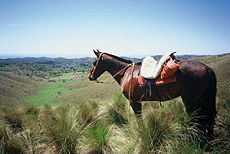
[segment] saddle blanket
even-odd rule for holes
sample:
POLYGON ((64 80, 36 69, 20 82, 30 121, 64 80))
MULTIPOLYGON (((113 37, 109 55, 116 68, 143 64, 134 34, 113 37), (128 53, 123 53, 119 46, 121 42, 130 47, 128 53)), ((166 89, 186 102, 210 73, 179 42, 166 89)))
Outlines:
MULTIPOLYGON (((172 82, 175 82, 176 80, 175 76, 175 72, 177 71, 180 66, 180 64, 175 62, 172 58, 168 58, 170 59, 163 64, 163 68, 160 74, 156 79, 156 84, 164 84, 172 82)), ((144 85, 144 81, 145 79, 141 74, 141 72, 138 78, 138 81, 140 85, 144 85)))
MULTIPOLYGON (((163 79, 162 80, 160 76, 157 77, 156 82, 157 85, 169 83, 177 81, 176 80, 176 79, 175 75, 173 75, 167 78, 163 79)), ((138 78, 138 82, 140 85, 144 85, 144 80, 145 80, 143 76, 140 74, 138 78)))

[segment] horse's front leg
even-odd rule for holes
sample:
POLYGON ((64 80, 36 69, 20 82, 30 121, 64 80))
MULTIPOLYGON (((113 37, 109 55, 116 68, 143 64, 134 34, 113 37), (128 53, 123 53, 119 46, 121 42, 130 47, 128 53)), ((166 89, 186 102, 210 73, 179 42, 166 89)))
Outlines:
POLYGON ((142 116, 142 104, 139 102, 130 102, 130 104, 137 118, 141 118, 142 116))

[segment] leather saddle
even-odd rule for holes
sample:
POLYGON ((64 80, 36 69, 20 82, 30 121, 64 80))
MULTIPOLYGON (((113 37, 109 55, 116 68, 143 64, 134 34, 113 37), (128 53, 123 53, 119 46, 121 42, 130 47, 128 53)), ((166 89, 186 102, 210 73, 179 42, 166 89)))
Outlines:
POLYGON ((163 56, 162 57, 159 61, 160 62, 155 61, 155 60, 148 57, 146 57, 147 59, 148 60, 144 59, 143 61, 140 73, 142 77, 142 87, 143 85, 145 92, 145 96, 146 94, 147 98, 151 98, 152 97, 152 93, 153 89, 156 93, 156 95, 160 101, 161 99, 161 98, 158 92, 157 87, 157 80, 162 80, 170 76, 174 75, 176 71, 179 67, 180 65, 177 63, 179 62, 174 54, 175 52, 171 53, 170 53, 163 56), (170 66, 166 65, 169 63, 170 66))

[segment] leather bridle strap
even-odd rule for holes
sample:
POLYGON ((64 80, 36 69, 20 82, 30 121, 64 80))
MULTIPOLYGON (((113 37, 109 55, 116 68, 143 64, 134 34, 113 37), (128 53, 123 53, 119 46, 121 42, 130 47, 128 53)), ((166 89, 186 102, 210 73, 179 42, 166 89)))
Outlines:
MULTIPOLYGON (((95 70, 93 71, 93 75, 95 71, 100 60, 101 60, 102 56, 102 55, 105 53, 101 52, 98 58, 97 62, 95 66, 95 70)), ((102 82, 101 82, 96 79, 95 81, 98 83, 104 83, 102 82)))
MULTIPOLYGON (((127 66, 118 71, 117 73, 115 73, 112 77, 110 77, 102 81, 95 80, 97 83, 103 83, 109 79, 111 78, 115 78, 117 75, 120 74, 122 71, 126 70, 126 69, 135 63, 128 64, 127 66)), ((112 82, 113 84, 115 81, 112 82)), ((99 61, 100 59, 98 60, 99 61)), ((96 66, 97 66, 97 63, 96 66)), ((100 58, 100 57, 99 57, 100 58)))
POLYGON ((105 53, 100 53, 99 58, 98 56, 98 60, 95 67, 96 69, 99 62, 102 57, 102 55, 105 53))
POLYGON ((131 94, 132 86, 133 74, 135 67, 135 63, 132 63, 131 77, 130 81, 129 94, 129 101, 131 101, 131 94))

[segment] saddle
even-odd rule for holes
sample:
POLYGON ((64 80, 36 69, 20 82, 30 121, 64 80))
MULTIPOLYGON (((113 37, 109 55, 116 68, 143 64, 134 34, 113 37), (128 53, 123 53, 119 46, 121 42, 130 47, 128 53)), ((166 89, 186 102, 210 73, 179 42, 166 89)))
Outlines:
MULTIPOLYGON (((164 55, 158 62, 153 58, 149 56, 145 58, 144 59, 142 63, 142 64, 139 77, 138 80, 139 84, 143 86, 145 90, 145 94, 146 96, 151 98, 152 90, 153 89, 155 89, 157 97, 158 97, 157 85, 164 84, 171 82, 176 82, 175 73, 177 71, 180 66, 179 62, 176 58, 174 54, 175 52, 172 53, 169 53, 164 55)), ((160 97, 159 98, 161 101, 160 97)))

